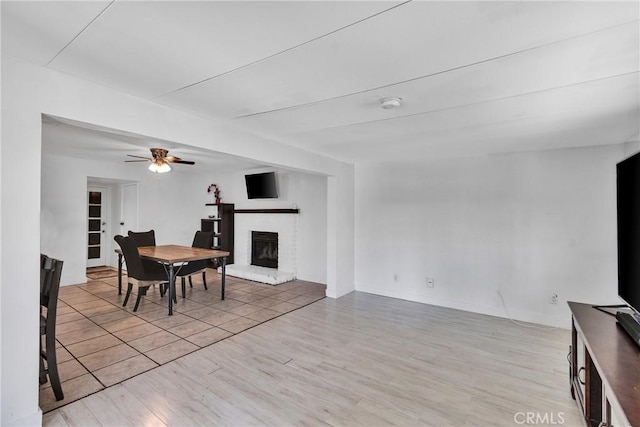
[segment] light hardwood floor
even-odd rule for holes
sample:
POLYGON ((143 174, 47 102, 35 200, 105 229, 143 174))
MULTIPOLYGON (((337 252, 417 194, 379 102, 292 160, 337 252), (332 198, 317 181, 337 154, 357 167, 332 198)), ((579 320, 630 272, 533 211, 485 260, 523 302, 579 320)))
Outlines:
POLYGON ((286 426, 376 426, 397 425, 496 426, 519 425, 515 414, 533 412, 569 426, 584 425, 569 391, 568 368, 569 330, 560 329, 526 328, 509 320, 356 292, 338 299, 324 299, 260 325, 46 414, 44 426, 81 426, 104 425, 130 426, 255 425, 286 426))
POLYGON ((167 297, 161 297, 158 289, 153 289, 143 298, 137 311, 132 313, 133 302, 122 308, 124 295, 117 295, 117 270, 114 277, 101 277, 109 273, 103 269, 87 283, 62 287, 59 294, 56 336, 58 367, 65 399, 56 401, 50 381, 40 386, 39 405, 45 413, 150 370, 269 320, 325 297, 326 285, 298 280, 274 286, 227 276, 225 301, 220 301, 221 277, 210 269, 207 274, 208 290, 204 289, 201 276, 194 278, 192 288, 187 286, 185 298, 179 298, 174 307, 174 316, 168 316, 167 297))

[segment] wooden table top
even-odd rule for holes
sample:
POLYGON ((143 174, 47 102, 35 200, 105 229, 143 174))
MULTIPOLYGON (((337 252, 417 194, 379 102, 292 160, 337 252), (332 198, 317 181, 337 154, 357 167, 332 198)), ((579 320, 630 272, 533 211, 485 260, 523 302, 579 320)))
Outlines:
MULTIPOLYGON (((168 264, 193 261, 210 259, 215 258, 226 257, 231 254, 226 251, 193 247, 189 246, 173 245, 160 245, 156 246, 149 246, 139 247, 138 250, 142 258, 156 261, 168 264)), ((116 249, 116 252, 121 253, 121 249, 116 249)))

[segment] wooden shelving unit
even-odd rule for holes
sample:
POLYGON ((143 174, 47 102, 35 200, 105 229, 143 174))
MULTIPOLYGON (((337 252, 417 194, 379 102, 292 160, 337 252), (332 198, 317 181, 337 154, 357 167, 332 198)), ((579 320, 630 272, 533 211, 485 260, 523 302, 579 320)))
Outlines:
POLYGON ((201 231, 212 231, 215 233, 214 238, 214 249, 218 249, 227 251, 231 254, 227 258, 226 264, 234 264, 234 204, 224 203, 217 204, 213 203, 207 203, 206 206, 212 206, 217 208, 214 218, 205 218, 201 219, 201 231))

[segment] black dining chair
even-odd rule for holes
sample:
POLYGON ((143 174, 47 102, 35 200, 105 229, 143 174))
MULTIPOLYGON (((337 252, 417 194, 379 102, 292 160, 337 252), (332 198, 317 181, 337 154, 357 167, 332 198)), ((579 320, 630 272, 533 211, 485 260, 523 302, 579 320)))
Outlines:
MULTIPOLYGON (((202 273, 203 282, 205 290, 208 290, 206 280, 206 269, 209 264, 209 260, 202 260, 198 261, 192 261, 182 266, 178 271, 177 276, 181 278, 182 294, 184 299, 186 292, 185 278, 188 277, 190 287, 193 288, 192 275, 202 273)), ((195 234, 192 247, 211 249, 213 245, 214 232, 197 231, 195 234)))
MULTIPOLYGON (((138 247, 147 246, 156 246, 155 233, 154 229, 144 232, 136 232, 129 230, 127 235, 132 238, 135 242, 138 247)), ((155 261, 143 259, 142 262, 147 268, 151 269, 155 268, 152 264, 157 264, 155 261)))
POLYGON ((57 260, 41 254, 40 261, 40 348, 40 367, 39 384, 46 384, 48 375, 57 402, 65 398, 61 386, 57 365, 55 338, 56 318, 58 297, 63 261, 57 260), (43 336, 45 343, 45 348, 43 349, 43 336))
POLYGON ((135 242, 138 247, 143 246, 156 246, 155 232, 152 228, 150 231, 144 232, 138 232, 128 231, 128 236, 132 238, 135 242))
POLYGON ((121 248, 127 268, 127 273, 128 283, 127 292, 123 304, 123 308, 127 303, 129 298, 134 284, 138 286, 136 302, 133 311, 137 311, 142 296, 146 294, 149 287, 156 284, 160 285, 161 295, 164 295, 168 282, 167 273, 161 264, 151 261, 144 264, 138 250, 138 247, 132 237, 128 237, 117 235, 114 238, 121 248))

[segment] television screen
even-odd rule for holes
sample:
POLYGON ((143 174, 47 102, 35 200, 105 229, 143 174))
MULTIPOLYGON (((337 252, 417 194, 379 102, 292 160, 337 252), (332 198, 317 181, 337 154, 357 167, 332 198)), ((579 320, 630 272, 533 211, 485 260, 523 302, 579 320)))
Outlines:
POLYGON ((618 246, 618 293, 620 298, 633 308, 636 312, 640 312, 640 153, 639 153, 617 164, 617 224, 618 246))
POLYGON ((248 199, 278 198, 275 172, 267 172, 263 173, 245 175, 245 179, 248 199))

